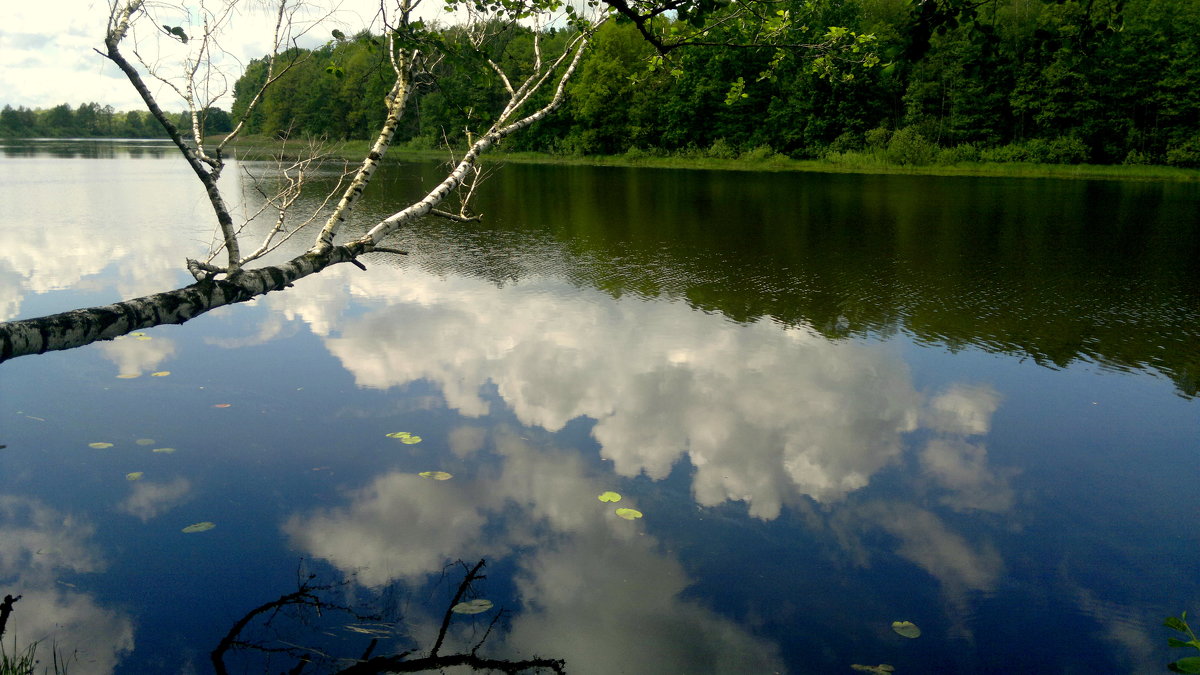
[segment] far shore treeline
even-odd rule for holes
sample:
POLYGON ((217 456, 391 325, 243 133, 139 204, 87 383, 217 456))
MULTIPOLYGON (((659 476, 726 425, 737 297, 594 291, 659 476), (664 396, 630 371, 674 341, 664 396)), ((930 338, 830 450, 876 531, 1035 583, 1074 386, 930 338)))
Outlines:
MULTIPOLYGON (((800 61, 780 64, 770 50, 691 47, 658 59, 632 23, 611 22, 602 27, 570 88, 570 99, 555 116, 507 140, 507 149, 571 155, 643 154, 647 156, 685 154, 721 159, 786 155, 794 158, 874 156, 899 165, 1005 162, 1200 165, 1200 0, 993 0, 937 22, 919 14, 927 4, 901 0, 849 0, 815 4, 794 0, 795 11, 818 12, 817 23, 875 35, 879 64, 867 65, 846 58, 831 72, 800 61)), ((382 123, 390 69, 378 41, 362 35, 310 51, 295 49, 283 55, 297 64, 274 84, 247 125, 246 133, 278 137, 372 138, 382 123)), ((460 139, 471 123, 504 101, 502 85, 487 66, 449 58, 418 85, 397 133, 397 142, 408 149, 427 149, 460 139)), ((71 125, 89 135, 159 136, 144 113, 105 114, 93 104, 34 112, 6 107, 0 117, 0 135, 77 135, 52 131, 71 125)), ((529 28, 509 27, 492 57, 517 64, 534 57, 529 28)), ((266 75, 266 61, 254 60, 236 84, 232 112, 236 118, 266 75)), ((207 123, 213 132, 229 124, 227 114, 214 108, 207 123)), ((440 31, 447 44, 461 38, 452 27, 440 31)), ((551 29, 545 40, 565 39, 551 29)))
MULTIPOLYGON (((66 102, 47 109, 32 109, 22 106, 5 105, 0 111, 0 138, 167 138, 167 134, 148 111, 117 111, 111 106, 88 102, 74 107, 66 102)), ((214 134, 232 130, 229 114, 217 108, 208 108, 205 117, 205 133, 214 134)), ((171 114, 174 123, 184 129, 191 129, 190 116, 184 113, 171 114)))

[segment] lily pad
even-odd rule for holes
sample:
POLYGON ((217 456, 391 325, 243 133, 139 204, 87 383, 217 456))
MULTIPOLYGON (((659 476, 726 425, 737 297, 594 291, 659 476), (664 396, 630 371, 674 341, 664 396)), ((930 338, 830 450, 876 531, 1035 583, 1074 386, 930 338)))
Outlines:
POLYGON ((218 408, 227 408, 231 407, 232 404, 224 403, 220 403, 222 404, 215 404, 211 407, 218 408))
POLYGON ((172 373, 169 371, 159 371, 151 373, 151 376, 156 377, 164 377, 169 375, 172 373))
POLYGON ((447 480, 453 477, 450 473, 442 471, 426 471, 417 474, 422 477, 440 481, 447 480))
POLYGON ((629 508, 619 508, 615 510, 615 514, 619 517, 628 520, 635 520, 643 517, 643 513, 635 509, 629 508))
POLYGON ((419 443, 423 440, 420 436, 414 435, 409 432, 394 432, 386 434, 387 437, 397 439, 406 444, 415 444, 419 443))
POLYGON ((920 628, 910 621, 894 621, 892 624, 892 630, 903 637, 913 639, 918 638, 921 634, 920 628))
POLYGON ((620 501, 622 497, 620 494, 612 491, 606 491, 599 495, 598 494, 598 499, 603 502, 612 502, 614 503, 620 501))
POLYGON ((213 529, 216 526, 214 522, 205 521, 193 524, 186 527, 181 530, 184 533, 193 533, 202 532, 213 529))
POLYGON ((113 447, 113 444, 108 442, 94 442, 87 445, 91 448, 98 449, 104 449, 113 447))
POLYGON ((142 373, 124 373, 122 374, 118 374, 115 378, 122 379, 132 379, 140 377, 142 373))
POLYGON ((175 448, 169 447, 163 447, 159 448, 156 448, 151 451, 155 453, 166 454, 170 454, 176 452, 175 448))
POLYGON ((139 480, 143 477, 144 473, 140 471, 136 471, 138 472, 133 472, 127 473, 125 477, 129 481, 135 481, 139 480))
POLYGON ((135 441, 136 445, 145 446, 152 445, 156 442, 152 439, 146 438, 142 438, 135 441))
POLYGON ((451 609, 452 612, 462 614, 478 614, 490 610, 493 606, 493 602, 486 599, 475 599, 469 601, 461 602, 455 605, 451 609))

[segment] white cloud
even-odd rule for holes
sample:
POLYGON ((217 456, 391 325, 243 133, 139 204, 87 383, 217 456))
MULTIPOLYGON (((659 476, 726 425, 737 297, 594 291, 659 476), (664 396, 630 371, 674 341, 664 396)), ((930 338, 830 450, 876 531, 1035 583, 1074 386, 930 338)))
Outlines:
POLYGON ((51 658, 44 650, 55 647, 65 656, 76 655, 69 668, 70 672, 86 675, 101 675, 113 672, 122 655, 133 649, 132 621, 123 613, 101 607, 87 594, 78 592, 56 583, 60 574, 100 573, 106 565, 89 541, 95 529, 85 521, 47 506, 36 500, 10 495, 0 495, 0 584, 7 588, 19 588, 21 597, 9 619, 6 641, 16 640, 18 651, 31 641, 42 640, 40 659, 44 664, 51 658))
POLYGON ((175 507, 187 500, 191 491, 191 483, 186 478, 176 478, 169 482, 138 481, 133 483, 130 495, 118 505, 117 510, 136 517, 145 522, 175 507))
POLYGON ((563 281, 530 278, 482 303, 478 297, 493 290, 483 281, 378 269, 375 275, 351 278, 354 296, 371 299, 374 308, 363 316, 344 320, 341 308, 312 301, 347 283, 337 273, 308 281, 304 294, 281 294, 267 298, 274 307, 313 322, 319 332, 342 328, 325 342, 362 387, 385 388, 423 379, 438 383, 450 407, 469 417, 490 412, 480 393, 490 382, 523 423, 556 431, 580 416, 595 419, 594 436, 620 475, 662 478, 685 457, 696 467, 693 486, 698 503, 709 506, 732 500, 746 502, 755 516, 769 519, 803 496, 830 502, 866 485, 873 474, 900 456, 903 434, 916 428, 921 403, 903 361, 884 346, 830 342, 801 328, 784 328, 768 320, 740 326, 682 305, 626 297, 615 301, 589 290, 577 301, 547 300, 561 296, 563 281))
MULTIPOLYGON (((572 672, 674 673, 689 672, 732 673, 782 671, 777 648, 696 601, 680 597, 691 583, 678 561, 636 523, 617 519, 610 506, 595 499, 604 486, 601 478, 589 476, 581 458, 574 453, 535 447, 511 434, 503 432, 492 440, 503 461, 499 474, 470 480, 433 481, 408 474, 392 473, 374 480, 368 487, 350 493, 348 506, 293 515, 283 527, 295 547, 328 560, 363 583, 378 586, 396 579, 419 582, 424 575, 439 575, 449 560, 516 556, 519 610, 511 620, 511 632, 488 642, 487 653, 517 655, 542 654, 566 659, 572 672)), ((406 626, 417 638, 431 640, 432 626, 406 626)))
MULTIPOLYGON (((73 106, 90 101, 111 105, 118 110, 143 110, 143 105, 137 93, 117 67, 94 49, 102 49, 110 9, 104 0, 56 0, 52 2, 6 2, 0 36, 0 104, 46 108, 65 102, 73 106)), ((218 65, 227 73, 229 90, 247 62, 270 52, 275 17, 260 3, 242 2, 220 42, 229 53, 218 65)), ((167 73, 190 49, 156 29, 159 24, 179 25, 194 35, 199 27, 190 25, 184 15, 163 3, 146 3, 156 14, 127 39, 150 61, 167 73)), ((328 40, 334 27, 351 34, 370 24, 380 4, 375 0, 342 0, 338 2, 308 3, 313 9, 297 19, 299 24, 310 24, 338 8, 307 35, 298 39, 301 46, 311 47, 328 40)), ((150 79, 151 88, 165 110, 182 110, 183 103, 166 87, 150 79)), ((423 11, 430 17, 437 16, 441 3, 427 3, 423 11)), ((217 104, 228 109, 232 101, 228 97, 217 104)), ((196 17, 195 2, 187 2, 196 17)), ((132 57, 132 48, 126 47, 127 56, 132 57)))

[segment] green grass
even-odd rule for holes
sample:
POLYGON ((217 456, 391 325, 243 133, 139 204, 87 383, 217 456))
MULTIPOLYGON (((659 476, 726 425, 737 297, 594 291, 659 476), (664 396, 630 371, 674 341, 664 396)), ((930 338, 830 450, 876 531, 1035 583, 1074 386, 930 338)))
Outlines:
MULTIPOLYGON (((830 159, 795 160, 782 155, 751 151, 737 158, 717 158, 705 156, 703 151, 662 154, 635 150, 621 155, 565 155, 525 152, 507 152, 500 149, 488 154, 484 160, 491 162, 527 163, 563 165, 604 166, 773 172, 788 171, 834 173, 958 176, 1184 182, 1200 182, 1200 170, 1152 165, 1043 164, 1020 162, 967 162, 918 166, 893 164, 867 152, 842 153, 830 159)), ((308 152, 309 144, 304 141, 281 142, 263 137, 245 137, 234 143, 235 156, 250 160, 267 160, 279 157, 294 158, 308 152)), ((356 163, 369 151, 370 142, 361 140, 330 143, 324 148, 331 156, 356 163)), ((445 150, 412 149, 401 145, 389 149, 387 157, 394 160, 447 160, 452 156, 445 150)))
MULTIPOLYGON (((32 642, 23 649, 17 649, 14 638, 11 653, 0 641, 0 675, 35 675, 40 664, 37 656, 40 642, 36 641, 32 642)), ((42 667, 40 672, 46 674, 62 675, 68 672, 69 658, 65 658, 56 647, 51 649, 52 655, 52 663, 42 667)))

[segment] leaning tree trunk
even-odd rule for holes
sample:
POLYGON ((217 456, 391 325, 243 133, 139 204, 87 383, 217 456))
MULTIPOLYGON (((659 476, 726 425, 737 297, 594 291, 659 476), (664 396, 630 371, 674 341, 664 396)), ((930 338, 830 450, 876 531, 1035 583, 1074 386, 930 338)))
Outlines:
POLYGON ((74 310, 44 317, 0 323, 0 362, 19 356, 80 347, 97 341, 111 339, 132 331, 164 324, 180 324, 218 307, 243 302, 258 296, 290 286, 296 280, 318 272, 334 264, 349 262, 362 266, 357 257, 369 250, 369 246, 356 242, 346 246, 336 246, 322 253, 306 253, 280 265, 241 270, 228 279, 206 279, 182 288, 108 305, 74 310))

